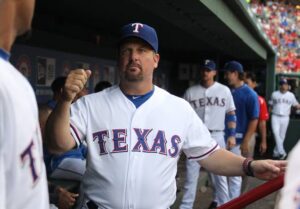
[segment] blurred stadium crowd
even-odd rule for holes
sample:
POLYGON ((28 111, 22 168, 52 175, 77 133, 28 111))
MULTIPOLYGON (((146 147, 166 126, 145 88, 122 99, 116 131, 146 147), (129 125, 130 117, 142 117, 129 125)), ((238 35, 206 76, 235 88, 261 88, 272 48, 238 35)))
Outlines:
POLYGON ((280 73, 293 72, 300 72, 300 5, 295 4, 291 1, 275 0, 251 0, 250 5, 251 9, 255 15, 257 19, 261 24, 263 29, 266 33, 277 50, 277 55, 276 72, 280 73))

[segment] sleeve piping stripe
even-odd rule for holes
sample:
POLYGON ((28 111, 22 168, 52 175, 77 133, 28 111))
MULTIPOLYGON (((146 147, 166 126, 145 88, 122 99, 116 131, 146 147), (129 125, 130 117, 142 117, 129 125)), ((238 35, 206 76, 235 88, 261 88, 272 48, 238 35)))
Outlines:
POLYGON ((195 159, 204 157, 204 156, 209 154, 215 150, 218 146, 218 145, 217 143, 214 147, 204 154, 199 156, 194 157, 190 157, 187 159, 195 159))
POLYGON ((71 128, 75 134, 78 141, 82 141, 81 140, 78 133, 77 129, 71 124, 70 125, 71 128))

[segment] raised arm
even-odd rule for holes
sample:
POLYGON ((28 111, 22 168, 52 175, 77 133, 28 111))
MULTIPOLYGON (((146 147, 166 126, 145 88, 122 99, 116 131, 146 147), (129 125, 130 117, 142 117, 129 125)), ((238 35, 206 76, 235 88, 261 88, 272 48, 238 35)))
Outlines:
POLYGON ((77 69, 71 71, 67 77, 65 85, 63 90, 62 97, 53 111, 49 117, 47 122, 45 132, 46 130, 46 142, 49 150, 53 153, 59 154, 67 151, 74 148, 76 144, 70 132, 70 109, 72 102, 77 94, 82 90, 87 80, 91 74, 90 70, 77 69))

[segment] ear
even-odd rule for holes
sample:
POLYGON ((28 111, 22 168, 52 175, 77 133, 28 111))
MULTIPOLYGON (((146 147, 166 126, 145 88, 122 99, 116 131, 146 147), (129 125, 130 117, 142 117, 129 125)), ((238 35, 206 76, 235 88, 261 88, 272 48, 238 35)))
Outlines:
POLYGON ((160 55, 158 53, 154 53, 153 55, 154 65, 155 70, 158 66, 159 61, 160 59, 160 55))

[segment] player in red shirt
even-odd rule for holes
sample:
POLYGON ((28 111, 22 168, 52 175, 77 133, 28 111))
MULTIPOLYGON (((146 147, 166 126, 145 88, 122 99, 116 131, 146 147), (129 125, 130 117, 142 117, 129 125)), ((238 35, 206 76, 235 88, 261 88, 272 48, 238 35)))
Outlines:
MULTIPOLYGON (((266 135, 266 122, 269 118, 269 115, 267 106, 266 102, 264 98, 258 95, 260 111, 259 117, 258 128, 259 133, 261 137, 260 149, 259 150, 261 155, 262 155, 266 152, 267 146, 266 135)), ((256 76, 253 72, 247 72, 246 75, 245 80, 245 84, 246 82, 248 86, 254 89, 257 85, 256 76)))

